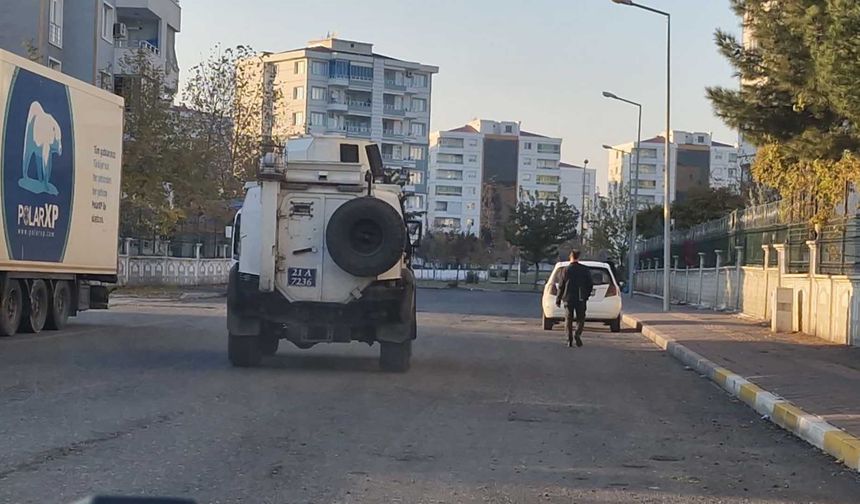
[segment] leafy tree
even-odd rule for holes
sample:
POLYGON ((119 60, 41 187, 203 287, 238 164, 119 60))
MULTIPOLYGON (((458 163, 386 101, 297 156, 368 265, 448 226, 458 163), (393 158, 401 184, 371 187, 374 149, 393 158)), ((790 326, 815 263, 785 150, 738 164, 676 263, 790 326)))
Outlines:
POLYGON ((630 197, 626 190, 614 188, 610 189, 608 197, 599 199, 589 216, 588 223, 590 234, 588 242, 591 255, 598 256, 603 255, 620 265, 627 255, 630 229, 630 197))
POLYGON ((745 27, 754 37, 755 43, 746 47, 735 37, 723 31, 716 31, 716 42, 722 54, 729 60, 743 80, 739 90, 718 87, 708 88, 707 93, 717 113, 727 124, 740 130, 760 149, 751 169, 757 180, 777 190, 784 199, 795 206, 809 207, 813 222, 822 223, 832 216, 837 206, 844 201, 847 185, 860 183, 860 90, 856 84, 860 79, 860 46, 856 43, 860 29, 860 3, 853 0, 809 0, 787 1, 759 0, 732 0, 732 8, 745 19, 745 27))
POLYGON ((538 281, 539 264, 545 261, 555 259, 558 253, 558 247, 563 243, 577 236, 577 225, 580 215, 578 210, 569 205, 565 197, 559 202, 547 203, 537 200, 533 193, 525 192, 511 214, 509 220, 504 229, 507 241, 513 246, 517 248, 521 257, 526 263, 535 265, 535 287, 538 281))
POLYGON ((257 54, 248 46, 240 45, 223 50, 217 45, 207 58, 187 71, 188 75, 182 94, 182 101, 188 112, 185 117, 199 146, 199 162, 206 165, 217 186, 217 197, 225 199, 241 196, 244 182, 253 179, 256 173, 263 143, 277 143, 266 126, 270 126, 272 109, 279 103, 281 95, 278 91, 267 92, 262 79, 267 75, 261 56, 257 54))
POLYGON ((176 194, 193 183, 181 164, 186 144, 178 133, 178 119, 171 107, 171 96, 165 95, 164 72, 153 64, 145 52, 141 51, 127 56, 121 63, 122 85, 120 92, 125 99, 125 118, 122 167, 121 231, 126 236, 143 235, 161 237, 169 236, 184 214, 181 208, 177 205, 176 194))
POLYGON ((676 229, 686 229, 701 223, 720 218, 736 210, 745 206, 745 199, 740 195, 725 187, 719 188, 693 188, 684 200, 674 202, 672 206, 672 217, 676 229))
POLYGON ((637 215, 637 234, 642 237, 647 239, 656 236, 662 235, 663 231, 663 206, 652 205, 645 209, 639 211, 637 215))

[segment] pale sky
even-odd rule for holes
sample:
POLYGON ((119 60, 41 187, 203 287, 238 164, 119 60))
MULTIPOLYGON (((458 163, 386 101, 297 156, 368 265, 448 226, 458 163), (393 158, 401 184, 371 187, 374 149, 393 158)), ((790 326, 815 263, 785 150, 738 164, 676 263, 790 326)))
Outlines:
MULTIPOLYGON (((275 52, 304 46, 308 40, 321 38, 328 32, 336 32, 339 37, 373 43, 375 51, 389 56, 438 66, 440 71, 433 79, 430 131, 455 128, 474 118, 521 121, 523 129, 563 139, 561 160, 580 165, 585 158, 598 172, 599 187, 605 188, 607 155, 600 145, 628 142, 636 138, 635 107, 601 97, 603 89, 643 104, 643 139, 662 131, 665 124, 665 18, 634 8, 615 4, 610 0, 531 0, 527 2, 502 0, 314 0, 182 0, 182 30, 177 39, 178 64, 186 69, 198 62, 217 43, 227 46, 246 44, 258 50, 275 52)), ((713 34, 717 26, 738 33, 739 22, 725 0, 640 0, 646 4, 672 13, 672 129, 714 132, 714 139, 734 145, 738 135, 715 117, 703 90, 710 85, 737 86, 731 69, 714 45, 713 34)))

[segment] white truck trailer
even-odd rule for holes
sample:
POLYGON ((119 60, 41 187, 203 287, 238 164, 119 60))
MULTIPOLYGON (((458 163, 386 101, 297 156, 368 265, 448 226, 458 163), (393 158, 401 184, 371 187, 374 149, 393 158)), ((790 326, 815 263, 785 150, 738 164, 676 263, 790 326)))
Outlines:
POLYGON ((109 284, 116 282, 122 147, 123 100, 118 96, 0 49, 0 229, 0 336, 62 328, 70 316, 89 308, 107 308, 109 284))

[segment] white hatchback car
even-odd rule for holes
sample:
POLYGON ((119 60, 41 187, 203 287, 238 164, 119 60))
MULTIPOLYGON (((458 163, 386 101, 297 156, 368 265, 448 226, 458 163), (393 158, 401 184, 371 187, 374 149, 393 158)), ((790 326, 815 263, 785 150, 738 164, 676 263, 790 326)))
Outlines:
MULTIPOLYGON (((603 262, 587 261, 579 262, 591 270, 594 288, 587 303, 586 322, 602 322, 610 326, 611 332, 620 332, 622 304, 619 285, 609 264, 603 262)), ((558 292, 559 284, 563 270, 571 263, 564 261, 556 264, 544 288, 542 299, 542 321, 544 330, 551 330, 554 324, 564 321, 566 315, 564 304, 560 307, 556 306, 556 297, 558 292)))

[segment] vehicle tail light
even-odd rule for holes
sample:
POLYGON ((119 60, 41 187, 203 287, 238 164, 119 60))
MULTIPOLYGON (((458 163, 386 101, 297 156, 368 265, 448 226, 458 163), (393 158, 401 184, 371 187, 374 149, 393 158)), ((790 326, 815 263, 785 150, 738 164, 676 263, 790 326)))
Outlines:
POLYGON ((617 289, 614 283, 610 283, 605 294, 605 298, 606 297, 616 296, 618 293, 617 294, 617 289))

